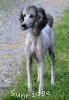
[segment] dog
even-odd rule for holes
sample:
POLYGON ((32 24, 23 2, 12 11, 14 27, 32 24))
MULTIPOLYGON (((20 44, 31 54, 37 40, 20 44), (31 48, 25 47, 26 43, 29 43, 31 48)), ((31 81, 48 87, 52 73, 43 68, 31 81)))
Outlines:
POLYGON ((39 7, 39 8, 33 5, 31 5, 26 7, 20 11, 20 16, 19 20, 20 22, 20 26, 23 31, 28 30, 28 31, 25 43, 25 54, 27 62, 27 69, 28 85, 28 90, 31 91, 32 91, 32 82, 31 78, 32 74, 32 58, 34 57, 36 60, 38 64, 38 76, 37 80, 39 83, 39 92, 40 94, 42 90, 43 92, 44 87, 44 83, 43 79, 44 73, 43 71, 44 67, 44 57, 47 50, 49 51, 49 53, 51 60, 51 83, 54 84, 55 82, 55 78, 54 65, 55 61, 54 46, 54 33, 52 29, 53 23, 53 19, 51 15, 50 14, 46 14, 45 10, 43 8, 39 7))

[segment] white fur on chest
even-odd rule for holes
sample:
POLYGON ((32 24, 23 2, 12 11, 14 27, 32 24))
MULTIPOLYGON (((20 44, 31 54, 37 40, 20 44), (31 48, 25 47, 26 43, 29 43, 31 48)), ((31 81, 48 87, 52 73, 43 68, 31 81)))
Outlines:
POLYGON ((41 45, 41 37, 39 36, 35 36, 29 33, 28 32, 27 37, 25 42, 26 48, 26 50, 29 50, 27 51, 33 53, 37 51, 35 50, 39 50, 42 46, 41 45))

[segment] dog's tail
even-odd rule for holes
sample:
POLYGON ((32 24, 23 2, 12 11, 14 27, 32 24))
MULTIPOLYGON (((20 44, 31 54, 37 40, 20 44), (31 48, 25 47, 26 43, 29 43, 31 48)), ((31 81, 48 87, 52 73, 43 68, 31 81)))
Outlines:
POLYGON ((52 28, 53 24, 53 17, 49 14, 45 15, 47 16, 47 21, 48 25, 52 28))

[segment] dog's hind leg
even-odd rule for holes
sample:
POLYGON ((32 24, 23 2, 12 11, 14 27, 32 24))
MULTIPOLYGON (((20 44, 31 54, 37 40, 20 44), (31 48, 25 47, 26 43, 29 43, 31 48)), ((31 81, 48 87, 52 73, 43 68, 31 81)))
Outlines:
POLYGON ((55 80, 55 74, 54 69, 55 57, 54 51, 52 46, 50 46, 49 49, 49 53, 51 60, 51 84, 54 84, 55 80))

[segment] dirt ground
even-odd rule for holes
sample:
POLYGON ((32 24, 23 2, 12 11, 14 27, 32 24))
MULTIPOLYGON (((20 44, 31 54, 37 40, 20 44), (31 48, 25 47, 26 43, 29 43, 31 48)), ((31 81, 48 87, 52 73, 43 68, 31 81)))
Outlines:
POLYGON ((55 21, 58 19, 58 18, 62 13, 65 8, 69 6, 69 0, 2 0, 4 1, 0 1, 0 87, 4 86, 9 85, 12 83, 13 83, 12 78, 16 76, 18 74, 19 76, 20 72, 19 69, 24 66, 21 65, 21 59, 24 53, 23 51, 25 38, 26 34, 26 32, 22 32, 19 28, 19 20, 18 22, 19 15, 19 11, 22 5, 23 7, 25 6, 30 4, 28 3, 35 5, 43 7, 46 11, 46 13, 50 13, 53 17, 55 21))

